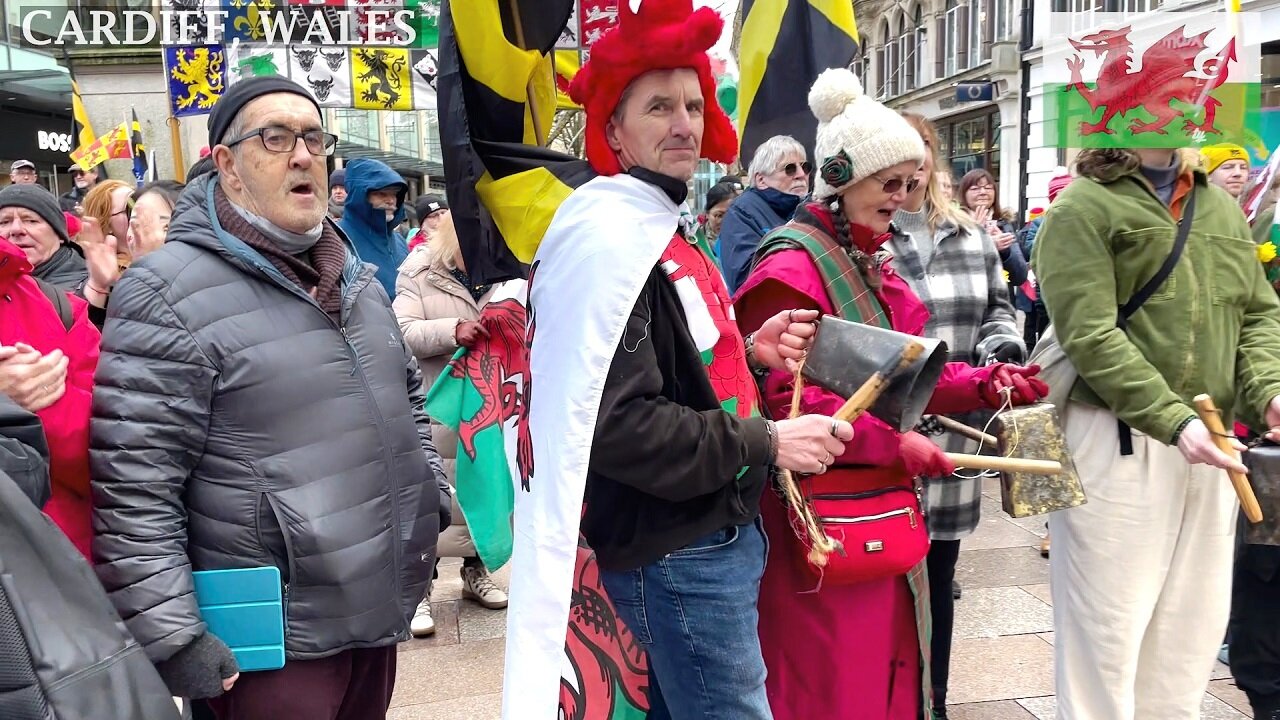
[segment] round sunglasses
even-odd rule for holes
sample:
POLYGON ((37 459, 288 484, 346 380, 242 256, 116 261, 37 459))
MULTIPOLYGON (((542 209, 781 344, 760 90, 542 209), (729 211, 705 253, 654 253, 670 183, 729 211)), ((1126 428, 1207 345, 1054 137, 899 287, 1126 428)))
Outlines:
POLYGON ((894 178, 886 180, 877 175, 873 174, 870 176, 882 183, 882 189, 885 194, 892 195, 897 193, 905 187, 906 194, 911 194, 919 187, 920 180, 914 176, 906 181, 899 178, 894 178))
POLYGON ((799 163, 788 163, 780 168, 780 172, 784 173, 787 176, 792 176, 796 175, 798 170, 802 170, 805 176, 809 175, 813 170, 811 163, 807 162, 799 163))

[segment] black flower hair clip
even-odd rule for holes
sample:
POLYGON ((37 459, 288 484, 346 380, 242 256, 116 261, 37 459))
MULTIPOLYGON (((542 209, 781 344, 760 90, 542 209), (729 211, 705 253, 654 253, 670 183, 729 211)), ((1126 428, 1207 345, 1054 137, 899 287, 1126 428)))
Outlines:
POLYGON ((842 148, 833 156, 825 160, 821 167, 822 180, 833 188, 845 185, 853 179, 853 172, 852 161, 842 148))

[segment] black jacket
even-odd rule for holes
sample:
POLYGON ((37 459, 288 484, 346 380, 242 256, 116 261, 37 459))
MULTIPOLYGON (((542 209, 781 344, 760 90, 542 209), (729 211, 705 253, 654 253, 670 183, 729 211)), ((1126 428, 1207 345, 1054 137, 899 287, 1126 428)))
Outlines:
POLYGON ((126 630, 90 568, 67 538, 38 509, 49 494, 46 451, 39 420, 0 394, 0 718, 7 720, 90 720, 107 717, 116 720, 177 720, 179 715, 169 692, 143 651, 126 630))
POLYGON ((258 253, 214 223, 212 175, 197 179, 178 200, 166 245, 132 265, 113 290, 96 379, 90 447, 95 534, 93 549, 99 575, 122 616, 154 661, 164 661, 205 631, 193 592, 191 571, 277 565, 285 582, 286 650, 289 659, 321 658, 348 649, 391 645, 408 637, 408 623, 430 580, 438 531, 439 487, 446 479, 432 443, 419 367, 404 343, 388 299, 372 270, 349 252, 341 283, 340 324, 258 253))
POLYGON ((42 424, 36 416, 19 406, 7 396, 0 394, 0 472, 5 473, 30 500, 35 507, 40 508, 49 500, 51 493, 48 465, 48 448, 42 424))
POLYGON ((723 410, 708 378, 705 366, 690 334, 677 291, 660 267, 655 266, 644 285, 611 363, 603 391, 588 470, 582 529, 602 569, 618 571, 645 566, 715 530, 752 521, 759 514, 759 498, 766 484, 772 456, 765 419, 741 419, 723 410))

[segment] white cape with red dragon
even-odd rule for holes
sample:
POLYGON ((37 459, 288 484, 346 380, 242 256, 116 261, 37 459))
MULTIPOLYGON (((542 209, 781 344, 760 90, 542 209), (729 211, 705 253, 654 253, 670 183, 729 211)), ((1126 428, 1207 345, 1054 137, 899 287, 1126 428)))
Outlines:
POLYGON ((567 629, 585 483, 599 405, 611 361, 645 281, 667 247, 679 223, 680 208, 655 186, 626 175, 596 178, 574 191, 560 206, 536 254, 529 279, 530 369, 531 382, 528 413, 534 460, 532 475, 516 493, 515 530, 504 681, 503 716, 504 720, 543 720, 557 717, 567 629))

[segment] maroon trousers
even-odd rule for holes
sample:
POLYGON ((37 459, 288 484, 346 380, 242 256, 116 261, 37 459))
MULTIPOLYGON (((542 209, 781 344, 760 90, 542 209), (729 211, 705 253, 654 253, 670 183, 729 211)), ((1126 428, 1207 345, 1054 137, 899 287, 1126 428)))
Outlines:
POLYGON ((381 720, 385 718, 391 699, 396 677, 396 646, 350 650, 319 660, 290 660, 281 670, 242 673, 231 691, 208 702, 218 720, 381 720))

